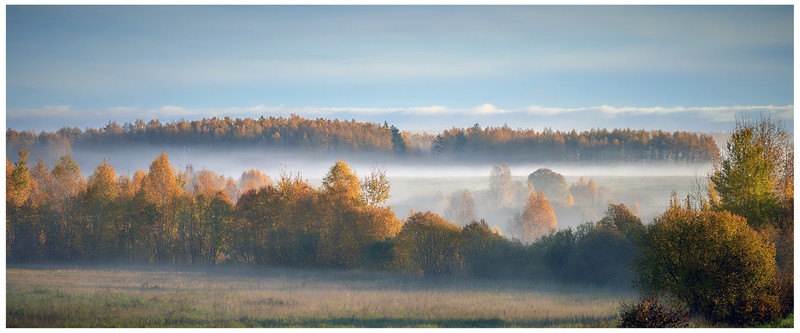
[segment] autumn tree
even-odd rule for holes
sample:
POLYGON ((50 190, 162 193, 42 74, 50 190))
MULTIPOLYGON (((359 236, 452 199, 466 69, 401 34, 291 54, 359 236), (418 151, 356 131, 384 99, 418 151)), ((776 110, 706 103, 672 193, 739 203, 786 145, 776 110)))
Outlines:
POLYGON ((445 211, 445 218, 450 221, 460 226, 465 226, 476 219, 476 205, 472 194, 469 190, 465 189, 464 190, 452 193, 448 200, 448 206, 445 211))
POLYGON ((85 219, 80 218, 77 202, 79 195, 85 191, 86 183, 80 172, 80 167, 69 154, 58 159, 51 172, 53 183, 53 199, 49 205, 57 214, 58 231, 51 238, 52 249, 62 251, 63 259, 76 259, 86 254, 89 249, 84 238, 90 227, 85 219))
POLYGON ((177 211, 173 205, 175 199, 183 193, 176 171, 171 167, 167 154, 162 152, 151 164, 148 172, 142 183, 141 192, 144 200, 142 208, 156 214, 149 214, 148 220, 153 222, 148 229, 147 236, 150 250, 154 260, 163 262, 173 260, 176 251, 178 227, 177 222, 177 211), (147 204, 153 205, 148 209, 147 204))
POLYGON ((49 205, 52 202, 55 190, 53 177, 49 169, 44 161, 38 158, 36 165, 30 170, 30 175, 36 186, 32 189, 31 196, 31 200, 34 206, 40 207, 49 205))
POLYGON ((233 211, 233 203, 226 193, 221 190, 211 194, 202 194, 196 198, 197 212, 197 228, 192 230, 190 241, 192 258, 192 262, 202 261, 207 263, 216 264, 230 248, 233 240, 231 236, 232 231, 233 211))
POLYGON ((149 167, 149 171, 143 181, 141 188, 145 197, 149 202, 154 204, 160 209, 168 207, 172 199, 181 194, 182 190, 177 177, 175 170, 171 167, 168 155, 163 152, 156 157, 149 167))
POLYGON ((220 175, 213 171, 207 169, 203 169, 189 176, 188 182, 192 191, 195 196, 204 195, 209 197, 220 191, 225 192, 230 198, 232 194, 235 196, 237 191, 234 184, 232 189, 229 189, 229 179, 222 175, 220 175))
POLYGON ((452 275, 460 272, 463 266, 463 260, 459 250, 461 229, 457 226, 448 222, 441 217, 430 212, 412 214, 405 223, 396 238, 395 247, 395 258, 399 261, 399 265, 404 271, 421 274, 425 276, 452 275))
POLYGON ((237 197, 247 192, 252 190, 256 190, 267 187, 272 185, 272 181, 270 177, 261 171, 257 169, 249 169, 251 170, 244 171, 240 177, 238 184, 239 192, 237 197))
MULTIPOLYGON (((41 255, 44 242, 44 232, 33 205, 30 200, 31 195, 36 187, 35 181, 31 177, 28 165, 28 150, 19 150, 18 159, 7 175, 6 205, 7 259, 31 259, 41 255)), ((7 172, 10 165, 7 161, 7 172)))
POLYGON ((91 256, 113 258, 121 255, 117 246, 118 236, 121 225, 119 200, 121 189, 114 169, 107 161, 103 161, 95 170, 93 174, 88 178, 87 189, 81 203, 84 207, 84 213, 90 221, 90 234, 87 240, 91 249, 91 256))
POLYGON ((322 208, 319 213, 322 225, 319 252, 319 259, 330 265, 343 267, 355 263, 360 252, 357 236, 357 209, 364 204, 362 199, 360 183, 357 176, 344 161, 337 161, 329 170, 323 179, 321 200, 322 208))
POLYGON ((400 225, 390 208, 371 206, 364 201, 359 180, 357 176, 344 161, 339 161, 333 165, 323 180, 321 195, 321 208, 319 212, 322 225, 320 234, 319 257, 321 261, 330 265, 342 267, 351 267, 360 261, 365 247, 374 242, 396 234, 400 225))
MULTIPOLYGON (((31 178, 28 163, 28 158, 29 154, 27 150, 20 150, 17 161, 11 170, 7 175, 7 202, 15 206, 21 206, 27 201, 30 194, 33 190, 34 184, 31 178)), ((7 172, 9 169, 9 164, 7 161, 7 172)))
POLYGON ((364 201, 369 205, 377 205, 386 202, 390 196, 390 185, 387 177, 386 176, 386 170, 381 168, 373 167, 369 175, 364 177, 361 182, 361 191, 364 201))
POLYGON ((358 178, 346 162, 342 161, 337 161, 329 170, 323 179, 322 189, 330 199, 339 203, 356 203, 362 200, 361 191, 361 187, 358 178))
POLYGON ((524 243, 531 243, 546 235, 556 231, 557 222, 554 210, 546 196, 541 192, 536 192, 530 194, 521 214, 518 214, 513 220, 513 226, 514 235, 524 243))

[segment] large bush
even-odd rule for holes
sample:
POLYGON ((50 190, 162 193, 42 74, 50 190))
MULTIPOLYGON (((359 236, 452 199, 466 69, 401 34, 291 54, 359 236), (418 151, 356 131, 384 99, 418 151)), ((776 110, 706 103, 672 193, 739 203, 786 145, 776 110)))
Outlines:
POLYGON ((427 276, 444 275, 450 275, 460 272, 463 267, 463 261, 460 251, 460 238, 461 228, 430 212, 415 214, 409 217, 396 238, 394 249, 395 253, 394 257, 398 262, 398 266, 406 272, 417 273, 427 276))
POLYGON ((722 322, 735 325, 750 325, 772 319, 777 315, 779 308, 776 288, 775 248, 749 227, 745 219, 725 211, 696 210, 683 207, 674 198, 670 208, 647 229, 636 264, 640 282, 646 294, 667 294, 684 302, 693 313, 702 315, 712 322, 722 322))

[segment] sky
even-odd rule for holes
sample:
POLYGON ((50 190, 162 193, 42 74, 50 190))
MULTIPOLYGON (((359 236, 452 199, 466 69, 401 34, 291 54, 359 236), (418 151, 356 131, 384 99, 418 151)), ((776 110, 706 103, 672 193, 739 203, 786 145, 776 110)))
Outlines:
POLYGON ((162 122, 218 117, 299 116, 348 119, 392 124, 403 130, 433 132, 452 127, 483 126, 542 129, 634 128, 718 132, 732 130, 736 117, 766 115, 782 120, 793 131, 793 8, 789 6, 6 6, 6 126, 16 130, 56 130, 62 127, 101 127, 113 120, 120 123, 159 118, 162 122))

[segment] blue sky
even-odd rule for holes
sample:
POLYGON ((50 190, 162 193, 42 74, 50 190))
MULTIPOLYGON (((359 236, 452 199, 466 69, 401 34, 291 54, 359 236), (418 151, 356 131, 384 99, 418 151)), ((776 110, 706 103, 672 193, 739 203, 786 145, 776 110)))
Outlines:
POLYGON ((120 122, 156 118, 166 121, 217 116, 245 117, 297 114, 308 117, 340 118, 391 123, 408 130, 434 130, 472 125, 562 129, 612 127, 702 131, 727 131, 737 115, 770 114, 793 126, 793 10, 788 6, 371 6, 7 6, 7 128, 53 130, 65 126, 101 126, 112 120, 120 122))

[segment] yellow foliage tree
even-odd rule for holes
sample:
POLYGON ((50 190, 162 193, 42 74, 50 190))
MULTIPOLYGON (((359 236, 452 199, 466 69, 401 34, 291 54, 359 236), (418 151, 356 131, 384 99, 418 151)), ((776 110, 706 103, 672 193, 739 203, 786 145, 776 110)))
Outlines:
POLYGON ((160 209, 169 205, 172 199, 181 194, 182 190, 177 178, 175 170, 171 167, 169 159, 166 153, 162 152, 150 165, 149 171, 143 181, 141 190, 143 191, 146 199, 160 209))
POLYGON ((555 232, 557 227, 557 219, 553 208, 546 196, 541 192, 536 192, 529 195, 527 202, 521 214, 517 215, 514 219, 513 230, 517 237, 524 243, 529 244, 548 234, 555 232))

